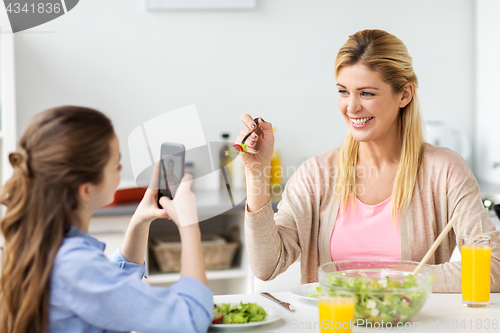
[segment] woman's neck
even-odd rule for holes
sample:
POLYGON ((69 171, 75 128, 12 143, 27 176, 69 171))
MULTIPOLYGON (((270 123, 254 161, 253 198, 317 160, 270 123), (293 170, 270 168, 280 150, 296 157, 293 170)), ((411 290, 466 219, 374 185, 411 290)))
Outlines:
POLYGON ((398 137, 393 137, 382 140, 366 142, 361 142, 359 146, 358 157, 358 163, 366 165, 372 165, 378 167, 389 164, 395 164, 399 163, 402 147, 402 140, 398 137))

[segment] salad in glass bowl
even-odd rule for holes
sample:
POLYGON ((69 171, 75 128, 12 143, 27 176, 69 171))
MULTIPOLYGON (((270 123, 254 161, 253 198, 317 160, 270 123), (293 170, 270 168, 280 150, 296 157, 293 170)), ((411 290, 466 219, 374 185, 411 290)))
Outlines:
POLYGON ((334 296, 347 291, 355 294, 355 320, 357 325, 364 325, 377 322, 382 324, 403 322, 407 322, 421 309, 431 292, 434 281, 434 275, 433 268, 425 265, 415 277, 411 274, 417 266, 418 262, 399 260, 344 260, 324 264, 320 266, 318 271, 319 285, 316 292, 308 295, 315 298, 319 294, 334 296))

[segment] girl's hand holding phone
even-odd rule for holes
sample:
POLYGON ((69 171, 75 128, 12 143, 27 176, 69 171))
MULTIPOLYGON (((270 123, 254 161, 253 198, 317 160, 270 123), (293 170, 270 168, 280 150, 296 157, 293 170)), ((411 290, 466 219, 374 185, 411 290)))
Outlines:
POLYGON ((147 189, 143 198, 139 204, 131 220, 131 224, 138 224, 149 223, 156 219, 161 218, 169 219, 170 218, 168 214, 165 210, 158 207, 158 192, 157 188, 158 184, 158 178, 160 167, 160 161, 158 160, 155 164, 155 168, 151 179, 149 188, 147 189))
POLYGON ((199 222, 196 204, 196 198, 194 194, 191 190, 191 186, 193 178, 191 174, 185 173, 174 197, 172 200, 164 196, 160 198, 160 204, 169 216, 176 224, 180 228, 199 222))
MULTIPOLYGON (((272 129, 272 124, 264 121, 262 118, 258 118, 258 124, 259 128, 246 139, 245 144, 247 145, 248 149, 246 153, 239 154, 239 158, 241 158, 247 172, 254 172, 261 173, 266 167, 270 167, 274 144, 274 137, 272 129)), ((240 119, 247 128, 242 130, 237 138, 235 143, 239 144, 248 133, 254 130, 256 125, 254 120, 249 114, 244 114, 240 119)))
POLYGON ((158 208, 157 204, 157 200, 158 192, 156 189, 147 189, 132 218, 132 222, 141 223, 148 223, 154 220, 159 218, 170 219, 169 213, 163 209, 158 208))

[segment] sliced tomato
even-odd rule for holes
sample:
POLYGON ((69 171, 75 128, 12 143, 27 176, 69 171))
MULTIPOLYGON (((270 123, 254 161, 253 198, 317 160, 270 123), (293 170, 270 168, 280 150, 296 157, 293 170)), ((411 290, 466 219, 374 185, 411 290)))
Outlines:
POLYGON ((232 147, 236 149, 237 151, 242 152, 244 151, 243 147, 239 144, 234 144, 232 147))
POLYGON ((213 319, 212 323, 215 324, 222 324, 223 322, 223 313, 219 311, 214 311, 213 319))

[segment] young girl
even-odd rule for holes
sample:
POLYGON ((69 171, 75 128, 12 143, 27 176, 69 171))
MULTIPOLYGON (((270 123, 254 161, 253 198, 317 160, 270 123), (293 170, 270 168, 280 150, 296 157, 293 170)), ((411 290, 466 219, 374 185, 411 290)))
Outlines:
POLYGON ((105 245, 87 234, 92 212, 110 203, 120 180, 120 160, 119 143, 109 119, 98 111, 80 107, 60 107, 43 112, 35 117, 20 139, 17 151, 8 156, 15 171, 0 193, 0 200, 8 207, 0 225, 5 241, 0 282, 0 332, 111 332, 115 331, 174 332, 205 332, 212 318, 213 296, 207 285, 201 243, 194 196, 190 189, 191 178, 187 173, 173 200, 164 197, 160 200, 163 210, 156 207, 157 192, 149 188, 131 220, 123 244, 109 259, 103 253, 105 245), (154 288, 140 281, 145 274, 144 259, 150 222, 157 218, 171 218, 179 228, 182 244, 182 267, 180 280, 169 288, 154 288))

